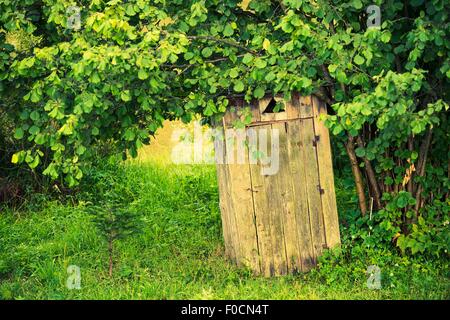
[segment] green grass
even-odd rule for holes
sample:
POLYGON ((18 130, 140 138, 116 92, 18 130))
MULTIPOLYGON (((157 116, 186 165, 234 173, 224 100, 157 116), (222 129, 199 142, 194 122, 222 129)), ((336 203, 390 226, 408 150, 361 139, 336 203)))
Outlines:
MULTIPOLYGON (((108 259, 106 245, 95 229, 90 216, 84 209, 87 201, 96 197, 95 193, 82 192, 72 201, 55 201, 38 195, 17 210, 5 209, 0 210, 0 298, 7 299, 251 299, 449 299, 448 263, 411 259, 387 252, 371 252, 359 254, 358 260, 345 259, 337 262, 325 259, 319 268, 306 274, 268 279, 254 277, 246 270, 239 269, 225 259, 221 230, 215 169, 211 166, 181 166, 150 163, 133 163, 125 165, 115 172, 121 185, 133 196, 129 208, 142 213, 144 228, 141 234, 118 242, 115 258, 116 263, 113 278, 108 277, 108 259), (379 264, 382 269, 383 285, 382 290, 369 290, 366 285, 366 267, 372 263, 379 264), (67 268, 71 263, 81 268, 81 290, 66 289, 67 268)), ((343 186, 338 183, 338 201, 341 205, 352 206, 350 193, 339 189, 343 186)))

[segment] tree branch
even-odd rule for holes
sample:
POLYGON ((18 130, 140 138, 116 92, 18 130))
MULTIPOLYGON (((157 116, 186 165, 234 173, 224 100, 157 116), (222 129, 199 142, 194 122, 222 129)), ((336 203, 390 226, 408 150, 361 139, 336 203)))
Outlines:
MULTIPOLYGON (((432 128, 429 128, 423 141, 420 148, 419 155, 417 174, 417 176, 422 177, 425 175, 425 170, 428 153, 431 144, 432 132, 432 128)), ((421 206, 420 205, 421 201, 422 185, 419 183, 415 189, 415 193, 414 195, 416 199, 416 203, 415 207, 416 215, 416 217, 421 206)))
MULTIPOLYGON (((368 157, 363 157, 364 165, 365 163, 365 168, 367 175, 368 181, 373 192, 373 196, 375 205, 375 209, 379 209, 382 207, 381 202, 381 195, 374 170, 371 163, 367 158, 368 157)), ((358 135, 356 141, 358 145, 358 147, 363 148, 364 148, 364 144, 362 139, 360 135, 358 135)))
POLYGON ((363 179, 361 173, 357 159, 354 147, 354 137, 348 134, 348 139, 346 143, 344 143, 347 153, 349 157, 354 178, 361 212, 362 216, 366 216, 367 210, 366 198, 365 196, 363 179))

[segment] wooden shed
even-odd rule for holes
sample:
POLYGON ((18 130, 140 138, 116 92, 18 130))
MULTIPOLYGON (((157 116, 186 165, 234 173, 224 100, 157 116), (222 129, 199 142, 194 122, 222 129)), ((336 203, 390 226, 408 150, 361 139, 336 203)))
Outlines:
POLYGON ((259 275, 271 276, 310 270, 316 263, 324 248, 329 248, 340 244, 340 238, 333 175, 329 133, 323 122, 319 119, 321 114, 326 113, 326 105, 316 96, 301 97, 293 93, 291 101, 286 103, 283 111, 275 112, 274 107, 279 99, 275 97, 267 97, 249 104, 239 99, 233 100, 231 109, 224 115, 222 123, 216 127, 225 139, 215 138, 216 161, 220 198, 220 205, 226 251, 226 255, 240 266, 246 266, 259 275), (252 117, 251 123, 239 130, 235 128, 236 120, 247 116, 245 110, 250 110, 252 117), (263 161, 270 155, 278 155, 278 169, 274 172, 267 172, 268 161, 263 161), (262 146, 264 139, 259 139, 267 135, 267 147, 262 146), (239 150, 246 150, 239 155, 239 150))

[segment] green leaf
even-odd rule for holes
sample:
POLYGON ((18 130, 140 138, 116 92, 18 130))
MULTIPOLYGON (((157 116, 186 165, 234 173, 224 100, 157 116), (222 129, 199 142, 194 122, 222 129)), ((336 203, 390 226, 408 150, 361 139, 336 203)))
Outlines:
POLYGON ((365 61, 365 59, 361 56, 360 55, 356 55, 354 58, 354 62, 359 65, 362 65, 365 61))
POLYGON ((55 179, 58 177, 58 173, 56 169, 55 170, 55 166, 52 162, 43 172, 44 176, 45 175, 51 176, 54 180, 55 179))
POLYGON ((21 120, 27 120, 29 117, 29 112, 26 110, 25 110, 21 112, 19 116, 21 120))
POLYGON ((261 86, 258 86, 254 91, 254 97, 258 99, 260 99, 264 97, 265 93, 265 87, 261 86))
POLYGON ((363 157, 365 156, 365 149, 361 148, 357 148, 356 147, 355 152, 357 156, 362 158, 363 157))
POLYGON ((14 138, 19 140, 23 138, 24 134, 24 130, 21 128, 17 128, 15 131, 14 138))
POLYGON ((278 101, 275 106, 274 108, 274 112, 276 113, 282 110, 285 110, 285 105, 284 101, 278 101))
POLYGON ((239 74, 239 70, 238 68, 234 68, 230 70, 229 74, 230 78, 237 78, 239 74))
POLYGON ((138 77, 140 80, 144 80, 148 78, 149 76, 147 72, 143 69, 140 69, 138 73, 138 77))
POLYGON ((204 111, 204 115, 209 116, 210 116, 217 112, 217 109, 213 101, 214 100, 209 100, 204 111))
POLYGON ((410 0, 410 4, 415 7, 417 7, 423 4, 424 0, 410 0))
POLYGON ((243 58, 242 61, 244 64, 249 65, 253 60, 253 55, 249 53, 246 53, 243 58))
POLYGON ((41 95, 35 90, 34 89, 31 93, 31 101, 35 103, 39 102, 41 98, 41 95))
POLYGON ((381 41, 385 43, 388 43, 390 41, 391 37, 391 36, 390 32, 386 31, 381 35, 381 41))
POLYGON ((95 84, 100 83, 101 79, 98 73, 99 72, 93 72, 89 80, 90 82, 95 84))
POLYGON ((258 69, 262 69, 266 67, 267 66, 267 62, 265 60, 258 58, 255 61, 255 67, 260 68, 258 69))
POLYGON ((401 196, 397 199, 397 203, 396 201, 398 207, 400 208, 404 208, 408 203, 408 199, 406 197, 402 196, 401 196))
POLYGON ((133 130, 129 129, 128 128, 125 132, 124 137, 127 141, 133 141, 135 138, 135 134, 133 130))
POLYGON ((269 49, 270 45, 270 42, 266 37, 263 42, 263 49, 267 51, 269 49))
POLYGON ((131 100, 130 90, 129 92, 129 90, 125 90, 121 92, 121 99, 125 102, 127 102, 131 100))
POLYGON ((76 149, 76 153, 79 155, 83 155, 86 151, 86 147, 85 147, 82 145, 81 145, 76 149))
POLYGON ((316 68, 312 67, 310 67, 309 69, 308 67, 307 74, 309 78, 313 78, 317 73, 317 72, 316 68))
POLYGON ((192 52, 186 52, 184 55, 184 59, 189 60, 190 60, 196 55, 192 52))
POLYGON ((41 145, 45 143, 45 135, 38 133, 40 134, 37 134, 34 140, 36 144, 41 145))
POLYGON ((328 69, 330 73, 334 73, 336 70, 338 66, 339 65, 331 64, 328 66, 328 69))
POLYGON ((368 116, 372 114, 372 110, 371 110, 370 106, 369 106, 366 104, 364 104, 361 109, 361 113, 365 116, 368 116))
POLYGON ((40 119, 40 115, 39 112, 35 111, 33 111, 34 112, 31 112, 30 117, 33 121, 37 121, 40 119))
POLYGON ((130 154, 132 158, 136 158, 137 156, 137 150, 135 146, 132 146, 129 150, 130 154))
POLYGON ((360 9, 363 7, 363 4, 361 0, 353 0, 352 3, 353 7, 359 10, 360 9))
POLYGON ((31 169, 33 169, 37 167, 39 165, 40 161, 40 157, 37 155, 36 155, 33 160, 34 161, 32 161, 28 164, 31 169))
POLYGON ((289 22, 289 21, 284 20, 281 24, 281 26, 282 30, 286 33, 291 33, 294 29, 294 28, 289 22))
POLYGON ((11 159, 11 163, 16 164, 19 162, 19 152, 14 154, 13 154, 11 159))
POLYGON ((65 135, 71 135, 73 132, 73 128, 67 123, 65 123, 65 124, 61 126, 61 127, 58 131, 60 134, 65 135))
POLYGON ((95 136, 99 135, 99 133, 100 133, 98 128, 97 127, 93 127, 91 131, 91 134, 95 136))
POLYGON ((268 73, 265 77, 265 81, 269 82, 273 81, 276 77, 276 74, 275 73, 271 71, 271 72, 268 73))
POLYGON ((31 126, 29 130, 28 130, 30 134, 34 135, 40 132, 40 128, 34 125, 32 126, 31 126))
POLYGON ((341 125, 339 124, 338 124, 334 126, 332 131, 333 135, 337 135, 343 131, 343 129, 341 125))
POLYGON ((133 7, 133 4, 128 4, 126 8, 126 14, 130 16, 134 16, 136 13, 133 7))
POLYGON ((231 25, 232 24, 227 24, 224 29, 223 31, 223 35, 227 37, 231 36, 232 34, 233 36, 234 31, 231 25))
POLYGON ((424 122, 419 120, 413 120, 411 123, 412 131, 414 134, 418 134, 424 131, 426 126, 424 122))
POLYGON ((94 105, 92 100, 89 100, 84 103, 83 104, 83 111, 86 113, 91 113, 92 109, 92 108, 94 105))
POLYGON ((341 83, 345 83, 347 81, 347 77, 345 72, 343 71, 338 71, 336 74, 336 79, 341 83))
POLYGON ((207 58, 211 56, 213 52, 211 48, 209 47, 205 47, 201 52, 204 57, 207 58))
POLYGON ((245 87, 243 82, 241 80, 237 80, 234 85, 234 91, 239 92, 240 92, 244 91, 245 87))

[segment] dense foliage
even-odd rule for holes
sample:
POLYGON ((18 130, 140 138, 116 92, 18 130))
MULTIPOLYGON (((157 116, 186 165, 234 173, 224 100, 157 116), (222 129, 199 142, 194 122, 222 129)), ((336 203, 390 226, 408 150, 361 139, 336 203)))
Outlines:
POLYGON ((58 0, 1 0, 0 5, 0 27, 1 113, 7 113, 15 125, 11 159, 13 163, 24 164, 72 188, 82 179, 84 169, 99 152, 97 146, 106 143, 126 154, 136 155, 137 151, 161 125, 164 119, 180 118, 187 121, 197 112, 209 120, 220 116, 229 106, 230 96, 244 96, 247 101, 260 98, 267 94, 281 94, 287 99, 294 90, 304 94, 315 93, 330 104, 332 113, 327 122, 333 133, 344 143, 354 177, 362 215, 380 209, 380 228, 387 232, 386 239, 396 241, 404 250, 442 252, 448 249, 449 191, 449 133, 448 108, 450 68, 449 2, 445 0, 301 1, 174 0, 84 1, 74 2, 58 0), (366 6, 381 6, 381 26, 367 28, 366 6), (80 6, 79 25, 78 18, 74 5, 80 6), (438 249, 428 242, 439 241, 438 249))

